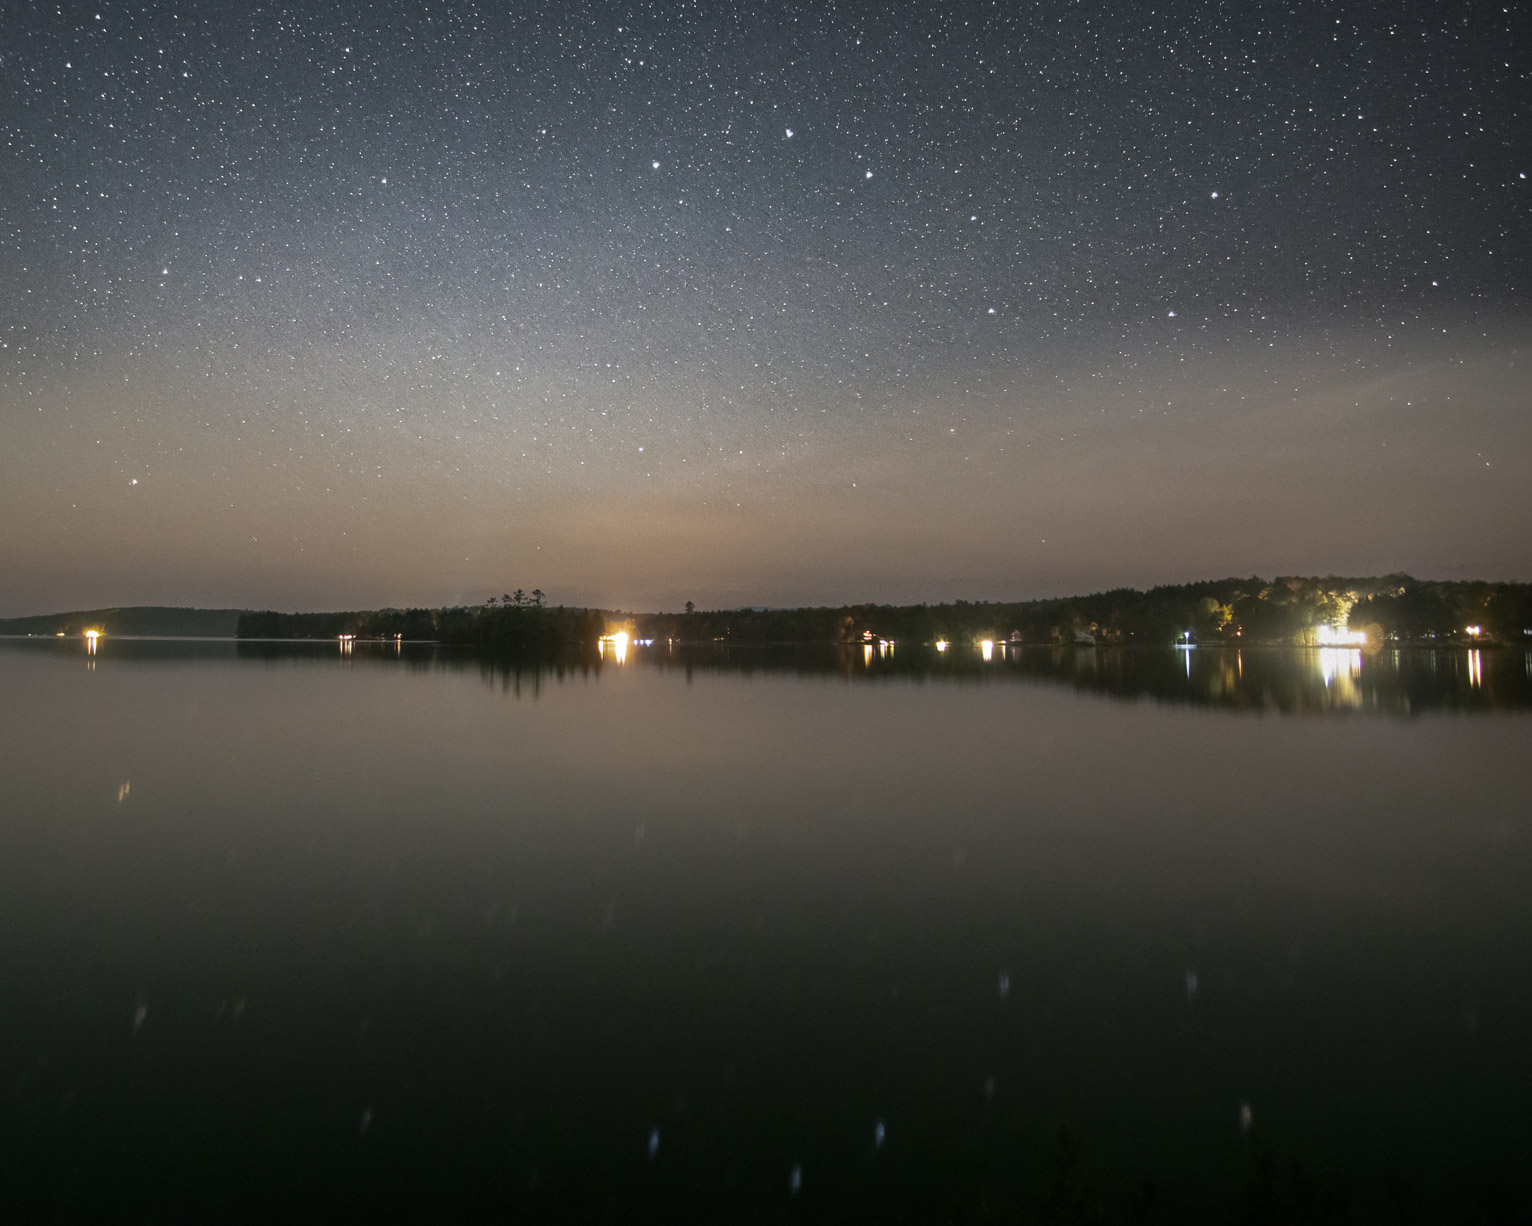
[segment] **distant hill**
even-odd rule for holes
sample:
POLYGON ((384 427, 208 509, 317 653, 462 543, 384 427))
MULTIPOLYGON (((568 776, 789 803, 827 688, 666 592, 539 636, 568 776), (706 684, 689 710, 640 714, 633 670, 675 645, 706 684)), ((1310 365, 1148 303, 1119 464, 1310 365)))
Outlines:
POLYGON ((107 635, 124 636, 208 637, 235 637, 239 617, 246 611, 237 609, 210 609, 141 606, 68 612, 0 620, 0 635, 78 635, 88 628, 97 628, 107 635))

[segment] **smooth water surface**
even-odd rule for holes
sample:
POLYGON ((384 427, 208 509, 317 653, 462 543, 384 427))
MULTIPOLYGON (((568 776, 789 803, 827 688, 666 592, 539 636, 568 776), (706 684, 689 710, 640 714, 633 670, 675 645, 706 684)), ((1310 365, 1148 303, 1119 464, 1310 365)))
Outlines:
POLYGON ((28 1217, 492 1218, 995 1220, 1498 1220, 1532 1208, 1532 839, 1527 792, 1532 663, 1523 651, 1413 653, 996 651, 674 652, 660 646, 536 667, 408 646, 264 643, 0 641, 0 1191, 28 1217))

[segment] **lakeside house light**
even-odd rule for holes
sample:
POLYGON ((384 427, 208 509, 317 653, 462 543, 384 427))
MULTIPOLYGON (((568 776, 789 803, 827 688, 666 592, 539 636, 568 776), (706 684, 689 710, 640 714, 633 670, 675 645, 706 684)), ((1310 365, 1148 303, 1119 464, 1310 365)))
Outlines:
POLYGON ((1471 637, 1478 638, 1482 633, 1482 627, 1478 624, 1473 624, 1466 627, 1466 631, 1471 637))
POLYGON ((947 640, 943 639, 940 639, 936 641, 935 645, 938 652, 945 652, 948 648, 949 644, 947 640))
POLYGON ((994 641, 990 639, 986 639, 981 641, 980 645, 982 657, 984 661, 991 661, 993 657, 994 647, 994 641))
POLYGON ((1321 625, 1316 630, 1316 640, 1320 646, 1365 646, 1367 642, 1365 631, 1344 629, 1340 627, 1328 625, 1321 625))
POLYGON ((95 654, 97 647, 97 642, 100 635, 100 631, 96 629, 86 629, 84 635, 88 654, 95 654))

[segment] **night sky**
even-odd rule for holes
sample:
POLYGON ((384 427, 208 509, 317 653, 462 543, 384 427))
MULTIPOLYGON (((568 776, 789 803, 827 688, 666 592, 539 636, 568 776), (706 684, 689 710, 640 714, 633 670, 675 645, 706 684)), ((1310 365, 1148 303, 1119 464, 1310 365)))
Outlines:
POLYGON ((554 602, 630 607, 1020 598, 1233 574, 1341 573, 1532 579, 1532 113, 1532 10, 1517 4, 624 4, 36 4, 17 0, 0 35, 0 615, 137 602, 306 609, 454 603, 540 586, 554 602))

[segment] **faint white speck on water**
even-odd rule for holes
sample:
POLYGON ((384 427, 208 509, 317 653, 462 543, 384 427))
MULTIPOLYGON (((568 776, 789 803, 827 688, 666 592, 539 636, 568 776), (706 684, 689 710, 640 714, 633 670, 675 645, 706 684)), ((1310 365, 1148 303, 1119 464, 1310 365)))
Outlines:
POLYGON ((117 804, 123 804, 130 793, 131 787, 131 780, 125 780, 119 787, 117 791, 117 804))
POLYGON ((1249 1132, 1253 1124, 1253 1115, 1251 1107, 1247 1101, 1240 1104, 1239 1113, 1239 1123, 1241 1132, 1249 1132))
POLYGON ((1011 987, 1011 981, 1009 973, 1002 969, 998 974, 998 992, 999 996, 1002 1000, 1008 998, 1011 987))
POLYGON ((655 1158, 660 1142, 660 1133, 657 1127, 651 1130, 648 1139, 648 1155, 651 1160, 655 1158))
POLYGON ((370 1108, 363 1108, 360 1118, 359 1127, 359 1135, 365 1135, 369 1128, 372 1121, 372 1112, 370 1108))
POLYGON ((136 1034, 140 1031, 146 1019, 148 1010, 147 1005, 141 998, 136 1006, 133 1021, 133 1033, 136 1034))
POLYGON ((886 1134, 885 1126, 882 1120, 875 1121, 874 1134, 874 1145, 875 1151, 880 1150, 885 1140, 886 1134))
POLYGON ((1188 1002, 1194 1001, 1197 997, 1199 985, 1199 980, 1197 975, 1194 971, 1188 970, 1185 974, 1185 991, 1188 1002))
POLYGON ((789 1184, 790 1194, 796 1196, 801 1189, 802 1183, 802 1173, 801 1164, 794 1164, 790 1171, 789 1180, 789 1184))

